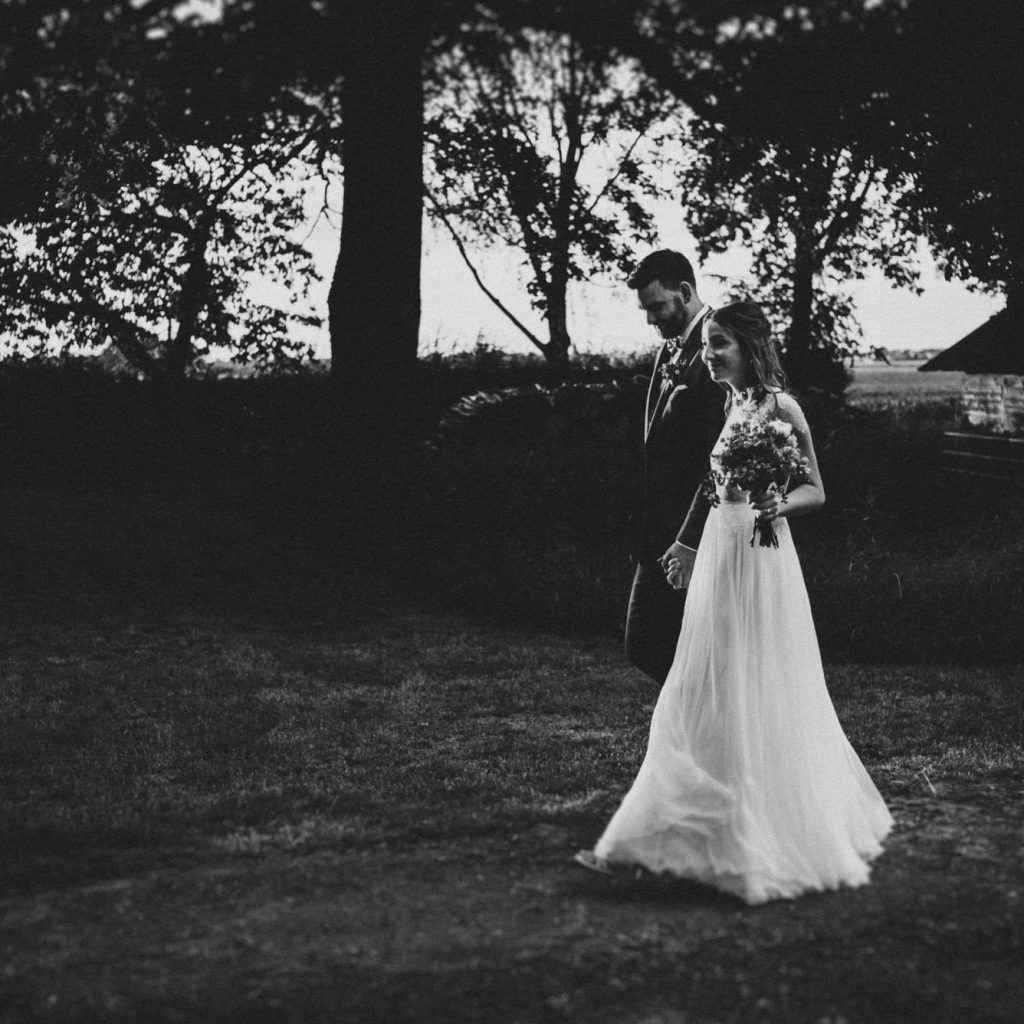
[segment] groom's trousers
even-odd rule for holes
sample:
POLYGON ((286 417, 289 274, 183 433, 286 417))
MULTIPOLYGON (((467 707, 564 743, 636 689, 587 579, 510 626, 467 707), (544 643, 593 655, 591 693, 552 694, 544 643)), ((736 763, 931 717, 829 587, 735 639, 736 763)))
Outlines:
POLYGON ((644 560, 637 563, 627 610, 625 633, 626 656, 631 662, 659 684, 663 684, 673 661, 680 632, 686 591, 673 589, 668 583, 663 570, 657 562, 644 560))

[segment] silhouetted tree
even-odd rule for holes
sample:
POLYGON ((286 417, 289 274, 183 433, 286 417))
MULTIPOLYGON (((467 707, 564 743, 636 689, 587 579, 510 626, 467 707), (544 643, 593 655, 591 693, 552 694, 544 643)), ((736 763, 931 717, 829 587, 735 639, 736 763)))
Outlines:
POLYGON ((0 328, 19 339, 92 348, 112 343, 132 366, 152 380, 182 381, 197 358, 217 346, 228 350, 237 358, 259 364, 297 361, 308 356, 308 346, 294 336, 295 327, 320 323, 315 316, 298 308, 316 277, 311 256, 295 235, 305 222, 300 159, 310 140, 300 131, 288 150, 283 133, 273 129, 265 143, 215 147, 182 146, 122 179, 100 197, 74 190, 44 218, 0 228, 0 243, 9 255, 0 265, 0 328), (261 300, 252 285, 257 278, 278 282, 287 292, 277 306, 261 300))
MULTIPOLYGON (((1024 73, 1016 56, 1024 40, 1024 8, 993 0, 967 6, 948 0, 826 0, 810 6, 770 0, 716 4, 714 24, 694 31, 693 7, 670 0, 653 0, 649 14, 630 45, 649 71, 686 101, 709 124, 722 125, 739 147, 753 142, 799 159, 799 154, 847 154, 843 159, 883 175, 892 201, 888 219, 873 227, 867 237, 903 239, 912 228, 925 236, 949 277, 960 277, 990 290, 1020 293, 1024 275, 1024 73)), ((901 255, 883 251, 877 254, 899 283, 907 283, 901 255)), ((796 316, 789 332, 795 343, 805 330, 796 316)))
POLYGON ((664 161, 661 147, 680 127, 669 116, 678 105, 652 86, 635 64, 620 57, 609 45, 581 44, 568 33, 533 29, 509 30, 489 19, 460 34, 454 45, 433 62, 427 106, 428 213, 450 231, 482 290, 544 356, 557 375, 566 371, 571 344, 567 301, 569 284, 615 267, 625 272, 638 244, 653 240, 652 217, 640 200, 666 194, 654 175, 664 161), (482 279, 467 251, 467 238, 488 245, 499 242, 519 252, 527 271, 531 304, 547 321, 547 341, 521 322, 482 279))
POLYGON ((894 136, 887 87, 892 81, 891 58, 898 22, 892 9, 836 0, 808 8, 770 2, 720 5, 718 21, 705 32, 679 16, 677 7, 661 3, 638 45, 646 66, 695 109, 687 137, 689 151, 680 175, 680 194, 686 217, 703 256, 739 243, 752 252, 753 294, 773 312, 783 334, 786 365, 796 386, 844 386, 843 358, 856 350, 860 335, 847 285, 877 266, 896 284, 914 288, 917 278, 915 221, 904 204, 911 188, 911 176, 881 156, 880 135, 894 136))
POLYGON ((84 345, 115 344, 129 362, 151 377, 180 381, 194 357, 214 345, 229 347, 246 360, 300 355, 304 347, 289 335, 292 324, 313 322, 311 316, 263 304, 247 290, 255 275, 273 276, 301 302, 314 275, 309 255, 293 236, 304 218, 300 186, 290 183, 302 157, 317 157, 330 130, 332 95, 326 88, 314 99, 298 91, 294 74, 276 64, 267 23, 257 35, 243 4, 232 6, 214 24, 174 3, 111 4, 80 0, 61 6, 40 2, 2 8, 19 45, 0 51, 0 118, 6 126, 0 168, 20 163, 35 170, 25 185, 5 193, 2 280, 6 297, 0 323, 19 339, 43 338, 84 345))
POLYGON ((862 279, 870 268, 878 266, 891 281, 903 287, 915 287, 918 275, 916 252, 918 238, 912 221, 900 204, 910 189, 909 179, 889 172, 870 156, 834 142, 831 147, 804 139, 775 143, 704 122, 694 122, 688 137, 692 147, 680 178, 687 219, 702 256, 740 244, 752 254, 753 293, 780 325, 784 325, 784 360, 793 384, 800 388, 814 385, 840 391, 844 385, 843 360, 857 352, 861 335, 848 289, 850 282, 862 279))
POLYGON ((337 31, 343 121, 342 161, 345 174, 340 248, 329 297, 332 369, 341 386, 345 420, 343 428, 358 450, 397 425, 416 360, 418 341, 423 200, 423 57, 436 5, 430 0, 415 5, 398 0, 334 0, 333 13, 339 20, 337 31))
POLYGON ((913 0, 900 15, 900 28, 891 65, 893 118, 905 140, 898 146, 880 146, 881 156, 914 176, 916 188, 906 200, 948 276, 966 279, 991 292, 1003 293, 1015 301, 1024 298, 1024 69, 1019 58, 1024 42, 1024 7, 999 0, 982 0, 969 6, 945 0, 913 0))

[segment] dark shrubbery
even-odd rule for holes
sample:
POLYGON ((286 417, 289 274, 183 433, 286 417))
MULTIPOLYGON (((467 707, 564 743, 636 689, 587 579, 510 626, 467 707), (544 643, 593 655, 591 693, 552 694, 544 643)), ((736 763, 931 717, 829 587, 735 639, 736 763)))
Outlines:
POLYGON ((0 363, 0 466, 7 477, 39 480, 87 479, 94 475, 126 479, 231 462, 264 454, 278 454, 316 449, 330 438, 330 380, 325 376, 302 375, 240 379, 196 379, 172 390, 158 384, 110 376, 89 361, 0 363))
MULTIPOLYGON (((966 485, 943 474, 937 459, 943 429, 953 425, 953 407, 945 400, 923 403, 911 410, 845 408, 825 400, 807 402, 829 500, 824 512, 793 523, 826 660, 878 662, 950 661, 974 663, 1021 660, 1024 641, 1016 625, 1024 616, 1024 497, 982 479, 966 485)), ((445 487, 435 490, 419 574, 466 607, 553 629, 619 631, 631 573, 627 557, 630 513, 636 500, 639 447, 590 434, 553 439, 525 431, 516 440, 488 436, 438 458, 435 471, 445 487)))
MULTIPOLYGON (((301 537, 304 552, 304 591, 328 594, 334 578, 369 570, 377 586, 543 629, 619 633, 630 579, 630 520, 637 498, 643 385, 633 379, 646 360, 590 360, 575 384, 547 388, 540 360, 499 357, 490 349, 422 363, 423 385, 409 400, 419 442, 376 463, 373 473, 344 471, 332 412, 332 381, 325 374, 194 381, 173 394, 143 383, 112 379, 83 364, 0 364, 0 467, 8 487, 23 481, 58 489, 68 483, 100 494, 114 482, 131 489, 138 480, 189 480, 185 493, 200 494, 211 518, 226 504, 216 536, 224 543, 275 544, 276 573, 282 580, 289 570, 288 544, 301 537), (464 401, 447 432, 437 429, 454 403, 483 389, 483 397, 464 401)), ((1024 657, 1019 621, 1024 619, 1024 499, 995 483, 950 479, 937 465, 942 430, 953 425, 953 406, 944 398, 860 409, 823 396, 804 402, 814 430, 828 495, 825 511, 793 524, 826 658, 832 661, 1014 661, 1024 657)))
MULTIPOLYGON (((106 372, 97 359, 62 358, 0 361, 0 470, 8 477, 42 480, 88 477, 96 473, 127 478, 182 469, 217 468, 254 458, 305 460, 332 458, 339 445, 335 426, 333 382, 324 372, 240 377, 206 377, 190 380, 175 389, 106 372)), ((549 385, 548 372, 540 357, 507 355, 482 344, 470 352, 420 360, 417 385, 403 406, 417 436, 429 439, 447 409, 462 397, 483 390, 549 385)), ((646 358, 581 356, 572 379, 583 382, 629 380, 644 368, 646 358)))

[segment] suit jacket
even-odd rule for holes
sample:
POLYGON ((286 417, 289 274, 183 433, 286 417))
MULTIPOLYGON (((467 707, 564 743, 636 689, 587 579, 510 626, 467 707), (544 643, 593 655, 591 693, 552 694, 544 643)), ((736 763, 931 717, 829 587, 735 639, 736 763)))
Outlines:
POLYGON ((643 458, 643 480, 639 537, 633 555, 640 560, 657 559, 676 540, 692 548, 697 548, 710 505, 700 492, 702 483, 710 467, 709 456, 724 424, 725 391, 712 380, 701 358, 701 325, 706 310, 688 336, 680 361, 684 367, 679 385, 662 384, 658 370, 669 358, 667 347, 662 345, 655 362, 647 401, 643 458))

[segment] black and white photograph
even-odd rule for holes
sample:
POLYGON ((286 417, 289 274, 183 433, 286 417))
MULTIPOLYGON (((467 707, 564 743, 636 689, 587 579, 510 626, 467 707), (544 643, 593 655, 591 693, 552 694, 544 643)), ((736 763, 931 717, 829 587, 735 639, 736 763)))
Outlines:
POLYGON ((1021 1024, 1024 984, 1024 4, 989 0, 0 0, 0 1020, 5 1024, 1021 1024))

